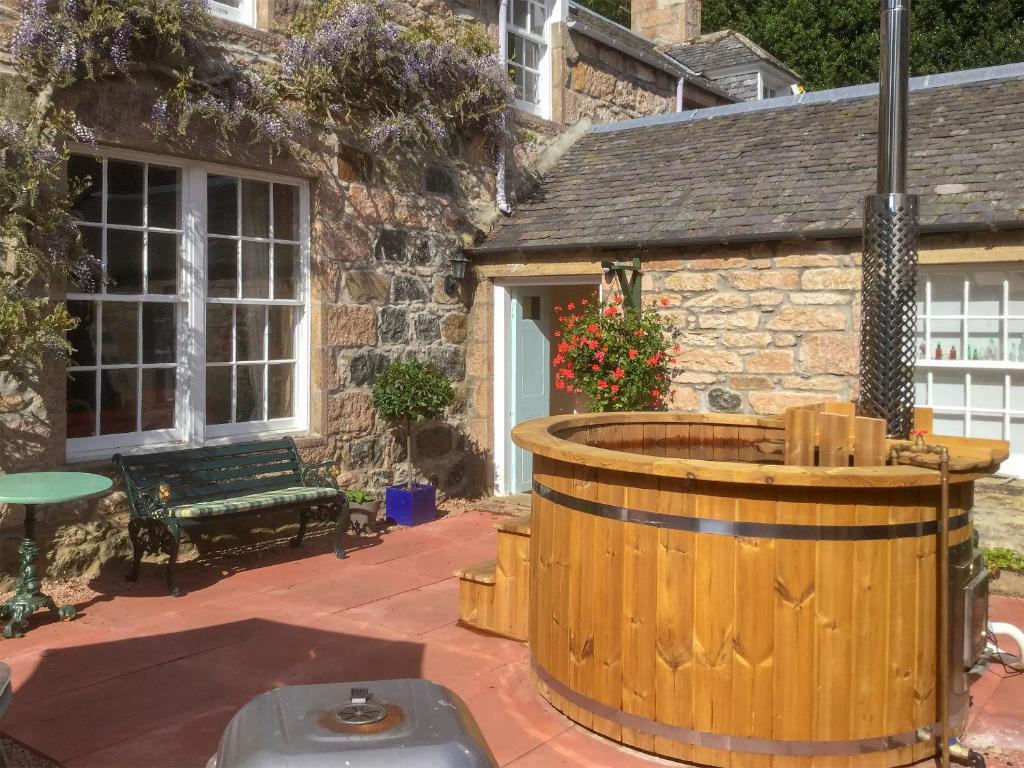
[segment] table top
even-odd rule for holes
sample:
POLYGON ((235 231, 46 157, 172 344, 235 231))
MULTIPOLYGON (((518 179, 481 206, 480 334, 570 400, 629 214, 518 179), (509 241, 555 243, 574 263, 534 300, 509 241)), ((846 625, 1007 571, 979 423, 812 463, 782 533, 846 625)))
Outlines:
POLYGON ((101 495, 109 491, 113 481, 109 478, 96 474, 77 472, 35 472, 0 475, 0 503, 23 504, 47 504, 73 501, 101 495))

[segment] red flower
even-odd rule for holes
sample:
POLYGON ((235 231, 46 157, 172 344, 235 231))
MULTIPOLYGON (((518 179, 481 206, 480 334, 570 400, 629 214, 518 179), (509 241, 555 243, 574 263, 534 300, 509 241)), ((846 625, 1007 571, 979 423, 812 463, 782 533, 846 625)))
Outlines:
POLYGON ((596 353, 596 357, 599 362, 603 362, 605 358, 606 352, 604 351, 600 351, 596 353))
POLYGON ((567 308, 569 311, 573 311, 575 308, 575 304, 573 303, 569 303, 567 304, 567 308))
POLYGON ((608 386, 607 382, 604 380, 598 380, 597 384, 598 388, 603 389, 607 388, 608 386))
POLYGON ((666 308, 669 304, 669 302, 667 298, 662 298, 661 301, 661 305, 666 308))
POLYGON ((610 388, 612 392, 618 392, 620 388, 618 384, 612 384, 610 388))
POLYGON ((587 299, 582 299, 579 303, 583 306, 587 306, 589 302, 588 301, 587 299))
POLYGON ((630 360, 634 359, 638 356, 639 352, 637 349, 630 348, 628 351, 628 356, 630 360))
POLYGON ((554 334, 555 337, 560 337, 562 336, 562 332, 560 331, 555 331, 554 334))
POLYGON ((586 343, 592 350, 597 348, 599 344, 596 340, 590 340, 586 343))
POLYGON ((564 356, 560 353, 554 357, 553 361, 553 365, 557 366, 562 364, 564 361, 564 356))
POLYGON ((599 332, 599 326, 595 324, 590 324, 587 326, 587 330, 591 333, 595 333, 595 334, 599 332))
POLYGON ((610 317, 616 315, 618 311, 615 306, 608 306, 603 312, 604 317, 610 317))
POLYGON ((617 367, 613 373, 612 377, 617 380, 622 379, 625 373, 621 367, 617 367))
POLYGON ((570 347, 569 344, 563 341, 558 345, 558 351, 563 354, 569 351, 570 347))
POLYGON ((679 353, 681 348, 680 349, 680 345, 678 343, 674 345, 673 350, 674 352, 679 353))
POLYGON ((591 367, 592 370, 595 371, 595 372, 600 370, 600 366, 596 364, 593 364, 591 367))
POLYGON ((642 337, 646 334, 643 330, 643 329, 639 329, 634 332, 634 336, 637 337, 642 337))
POLYGON ((623 301, 623 297, 620 295, 616 295, 612 298, 612 302, 615 304, 621 304, 623 301))
POLYGON ((556 389, 561 390, 565 390, 566 386, 562 379, 558 378, 560 379, 556 379, 555 384, 556 389))
POLYGON ((553 308, 555 312, 562 312, 562 307, 560 306, 556 306, 553 308))
POLYGON ((656 388, 651 390, 651 394, 654 398, 658 398, 662 395, 659 389, 656 388))

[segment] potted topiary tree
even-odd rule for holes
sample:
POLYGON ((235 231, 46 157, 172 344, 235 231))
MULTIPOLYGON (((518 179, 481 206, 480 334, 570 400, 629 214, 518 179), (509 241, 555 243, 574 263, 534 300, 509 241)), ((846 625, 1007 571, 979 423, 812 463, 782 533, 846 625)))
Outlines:
POLYGON ((415 482, 413 476, 413 446, 412 435, 413 423, 440 418, 455 397, 450 381, 436 368, 430 364, 411 359, 391 362, 378 377, 373 389, 373 404, 379 415, 386 421, 404 426, 407 441, 406 468, 406 484, 387 487, 385 497, 386 514, 401 525, 417 525, 434 519, 436 515, 436 489, 432 484, 415 482))

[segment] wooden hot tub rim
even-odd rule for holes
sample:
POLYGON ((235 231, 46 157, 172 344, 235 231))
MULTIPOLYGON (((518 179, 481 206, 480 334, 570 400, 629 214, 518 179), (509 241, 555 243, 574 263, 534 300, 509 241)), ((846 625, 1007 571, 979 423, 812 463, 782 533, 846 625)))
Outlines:
MULTIPOLYGON (((657 457, 577 443, 559 435, 570 430, 594 426, 677 424, 783 430, 783 418, 724 414, 695 414, 671 412, 641 412, 637 413, 599 413, 556 416, 524 422, 513 429, 512 437, 515 444, 537 455, 561 461, 586 465, 597 469, 712 482, 826 488, 907 487, 940 486, 940 474, 932 469, 907 465, 860 467, 830 467, 763 464, 701 459, 657 457)), ((959 446, 968 444, 975 450, 980 446, 990 448, 994 466, 1005 459, 1008 451, 1006 442, 938 436, 933 440, 947 445, 954 457, 959 446)), ((982 470, 950 473, 950 483, 961 483, 992 475, 990 467, 982 470)))

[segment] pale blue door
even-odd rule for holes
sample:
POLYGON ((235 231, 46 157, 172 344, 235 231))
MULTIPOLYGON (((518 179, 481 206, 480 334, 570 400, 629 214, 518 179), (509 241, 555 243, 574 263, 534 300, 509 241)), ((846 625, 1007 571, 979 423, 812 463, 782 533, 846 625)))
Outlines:
MULTIPOLYGON (((551 319, 547 292, 542 289, 519 288, 512 292, 511 310, 510 399, 510 424, 514 426, 526 420, 548 416, 550 408, 550 349, 549 336, 551 319)), ((532 482, 532 453, 513 445, 511 481, 510 486, 513 493, 529 492, 532 482)))

